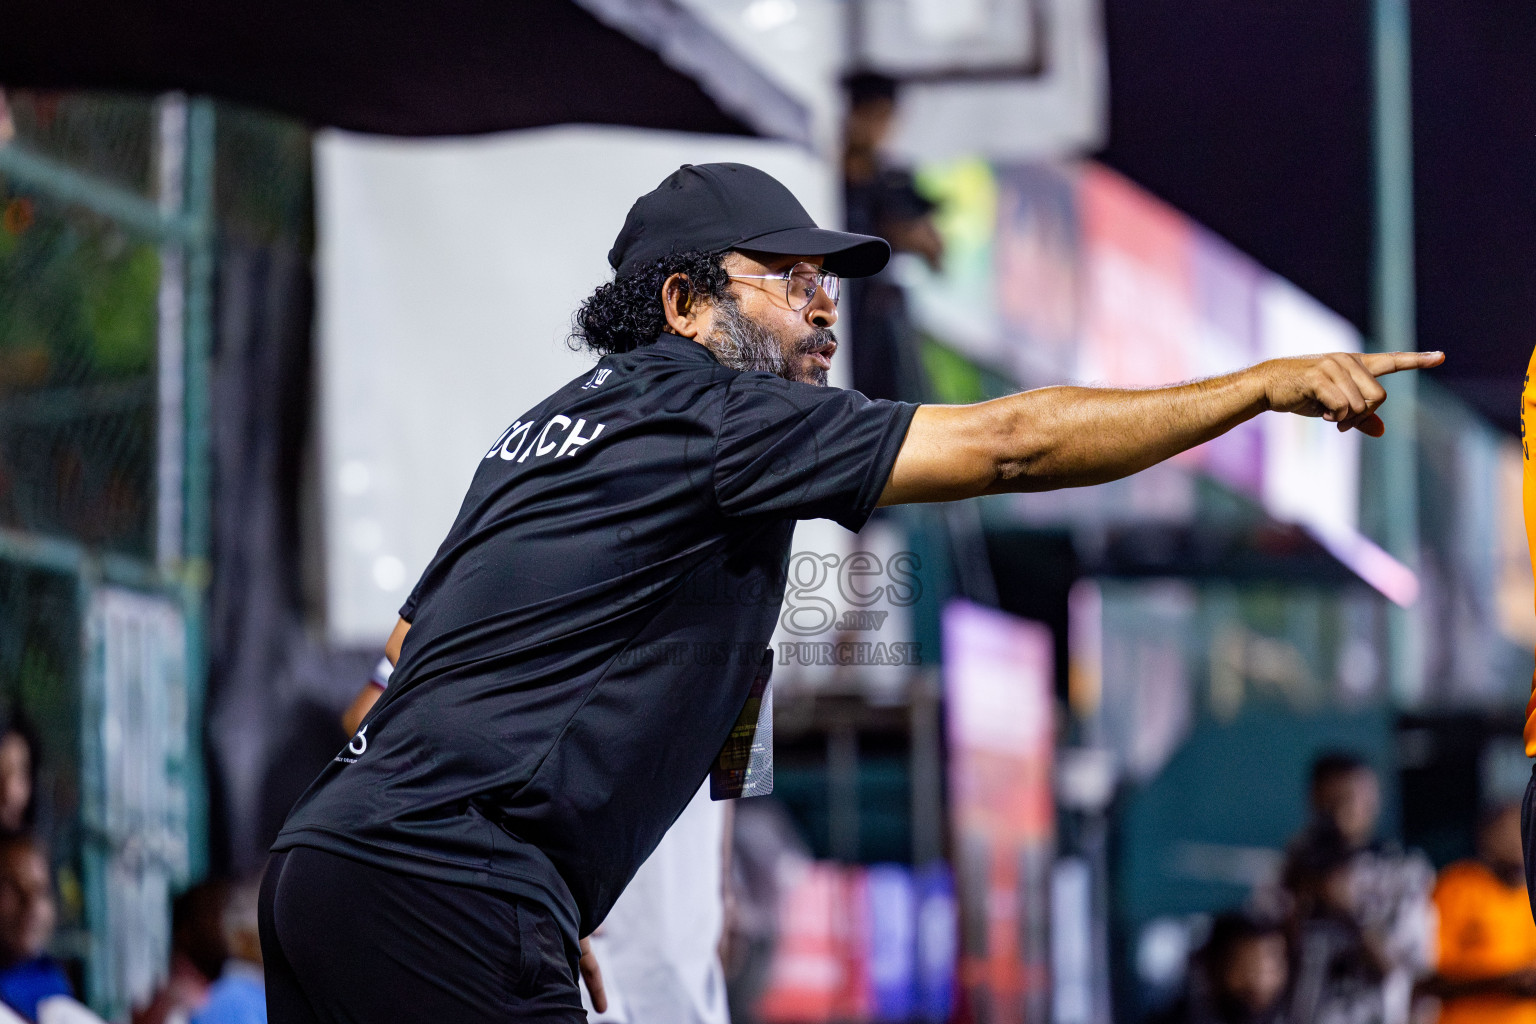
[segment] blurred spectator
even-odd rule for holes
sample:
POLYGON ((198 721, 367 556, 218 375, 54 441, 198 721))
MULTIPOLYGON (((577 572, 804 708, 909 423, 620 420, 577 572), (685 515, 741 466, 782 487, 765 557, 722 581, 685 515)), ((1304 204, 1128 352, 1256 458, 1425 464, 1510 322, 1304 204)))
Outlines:
POLYGON ((258 929, 258 906, 259 882, 252 880, 229 888, 223 911, 223 933, 229 956, 217 981, 211 986, 206 1004, 191 1019, 193 1024, 266 1024, 266 1013, 263 962, 258 929))
POLYGON ((30 727, 19 716, 13 718, 0 732, 0 836, 18 835, 29 831, 35 822, 36 762, 37 745, 30 727))
POLYGON ((1439 1024, 1536 1024, 1536 931, 1525 886, 1519 803, 1513 803, 1497 808, 1484 819, 1478 834, 1478 858, 1451 865, 1442 871, 1433 898, 1439 913, 1438 970, 1424 988, 1444 1001, 1439 1024))
MULTIPOLYGON (((1380 781, 1367 762, 1350 753, 1335 752, 1322 755, 1313 764, 1309 791, 1312 819, 1288 849, 1283 883, 1295 900, 1299 921, 1312 922, 1313 954, 1328 946, 1333 952, 1322 958, 1337 967, 1352 958, 1337 943, 1367 949, 1378 978, 1381 1002, 1380 1019, 1389 1024, 1402 1024, 1408 1019, 1415 980, 1427 970, 1433 954, 1434 914, 1429 898, 1434 873, 1427 860, 1417 853, 1407 853, 1380 841, 1377 834, 1381 808, 1380 781), (1356 937, 1345 942, 1341 929, 1346 921, 1356 937)), ((1359 981, 1371 972, 1351 969, 1344 974, 1359 981)), ((1298 985, 1309 980, 1299 974, 1298 985)))
POLYGON ((916 253, 934 270, 939 269, 944 245, 929 215, 936 207, 917 190, 911 171, 887 164, 884 151, 897 110, 898 84, 894 79, 874 72, 858 72, 845 79, 849 107, 845 127, 843 165, 848 230, 885 237, 896 251, 916 253))
MULTIPOLYGON (((894 251, 917 254, 936 271, 943 257, 943 243, 930 215, 935 205, 919 193, 910 170, 887 165, 883 152, 897 109, 897 84, 894 78, 862 71, 845 78, 849 104, 845 128, 843 162, 846 225, 850 231, 887 238, 894 251)), ((844 305, 856 333, 851 360, 854 387, 870 398, 916 399, 917 366, 904 294, 889 269, 875 278, 846 281, 844 305)))
MULTIPOLYGON (((848 104, 844 135, 844 177, 850 188, 867 186, 874 181, 882 168, 882 151, 895 118, 898 84, 894 79, 877 73, 864 71, 850 74, 844 81, 848 104)), ((865 234, 874 227, 874 220, 858 218, 867 217, 870 208, 861 205, 859 212, 848 211, 848 229, 865 234)))
POLYGON ((1215 918, 1209 937, 1191 964, 1187 996, 1158 1019, 1159 1024, 1285 1024, 1289 1019, 1284 1010, 1289 975, 1289 959, 1286 935, 1281 923, 1242 912, 1227 912, 1215 918))
POLYGON ((1294 1020, 1308 1024, 1381 1024, 1388 1019, 1385 991, 1389 964, 1382 948, 1360 925, 1353 875, 1355 854, 1342 844, 1320 844, 1306 848, 1290 865, 1288 879, 1295 902, 1294 943, 1296 954, 1296 976, 1291 1009, 1294 1020))
POLYGON ((1365 850, 1374 841, 1381 808, 1380 784, 1374 770, 1360 758, 1348 753, 1332 752, 1318 757, 1312 767, 1309 789, 1310 820, 1288 849, 1286 876, 1288 887, 1295 862, 1313 855, 1320 848, 1340 846, 1349 851, 1365 850))
POLYGON ((176 898, 172 905, 171 956, 167 978, 148 1005, 134 1012, 131 1024, 183 1024, 207 1002, 210 986, 221 973, 229 951, 223 933, 223 912, 228 886, 220 880, 209 880, 191 887, 176 898))
POLYGON ((620 895, 603 923, 591 937, 591 949, 601 970, 607 1001, 606 1012, 596 1012, 583 982, 583 1000, 593 1024, 729 1024, 726 988, 720 958, 731 803, 711 800, 707 781, 672 825, 620 895))
POLYGON ((39 1001, 54 995, 73 996, 72 987, 59 964, 44 953, 54 933, 56 913, 48 861, 41 847, 28 836, 16 835, 0 838, 0 1000, 29 1020, 36 1021, 39 1001))

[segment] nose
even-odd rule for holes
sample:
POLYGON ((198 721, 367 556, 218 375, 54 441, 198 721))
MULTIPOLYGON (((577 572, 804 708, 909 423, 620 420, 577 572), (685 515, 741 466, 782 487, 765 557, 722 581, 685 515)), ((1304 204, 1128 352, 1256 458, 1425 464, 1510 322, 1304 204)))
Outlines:
POLYGON ((804 312, 809 323, 816 328, 824 329, 832 327, 837 321, 838 317, 837 307, 827 295, 825 291, 818 287, 813 299, 806 307, 804 312))

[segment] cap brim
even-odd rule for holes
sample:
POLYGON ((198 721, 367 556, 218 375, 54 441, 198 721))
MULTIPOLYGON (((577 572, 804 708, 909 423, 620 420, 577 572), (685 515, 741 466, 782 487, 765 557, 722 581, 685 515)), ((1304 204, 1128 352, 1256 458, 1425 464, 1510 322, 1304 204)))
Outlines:
POLYGON ((811 227, 785 229, 742 240, 734 244, 733 248, 779 255, 823 256, 825 268, 841 277, 854 278, 874 275, 884 268, 890 259, 891 248, 883 238, 811 227))

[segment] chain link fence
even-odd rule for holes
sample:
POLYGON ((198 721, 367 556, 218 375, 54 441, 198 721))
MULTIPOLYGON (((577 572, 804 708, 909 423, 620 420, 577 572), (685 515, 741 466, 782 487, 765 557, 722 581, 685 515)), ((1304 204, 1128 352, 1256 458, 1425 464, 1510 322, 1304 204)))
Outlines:
POLYGON ((114 1020, 150 994, 169 962, 169 896, 203 869, 196 852, 206 846, 198 747, 203 584, 207 546, 188 530, 206 507, 204 382, 211 316, 212 223, 211 216, 212 108, 186 99, 10 91, 0 109, 0 310, 0 718, 26 721, 37 745, 36 831, 51 851, 62 915, 52 949, 71 966, 92 1008, 114 1020))
POLYGON ((155 170, 157 134, 156 102, 151 98, 88 93, 14 91, 7 93, 14 138, 39 155, 48 157, 105 183, 116 185, 149 200, 158 197, 155 170))
POLYGON ((0 232, 0 416, 0 524, 16 529, 75 539, 93 548, 152 559, 154 542, 157 300, 160 284, 159 250, 98 214, 65 205, 0 177, 3 228, 0 232))
MULTIPOLYGON (((219 320, 229 332, 236 364, 276 311, 260 284, 273 252, 284 251, 298 268, 312 247, 310 133, 303 126, 256 111, 185 98, 0 90, 0 729, 20 717, 37 745, 36 832, 50 847, 62 912, 52 951, 74 967, 87 1001, 108 1019, 124 1019, 162 980, 169 959, 169 898, 208 869, 208 823, 203 747, 204 693, 209 672, 209 585, 213 552, 211 396, 215 350, 214 282, 228 277, 219 320)), ((258 388, 278 382, 234 373, 224 387, 258 388)), ((224 587, 224 604, 242 600, 239 582, 224 587)), ((236 416, 225 433, 247 428, 236 416)))

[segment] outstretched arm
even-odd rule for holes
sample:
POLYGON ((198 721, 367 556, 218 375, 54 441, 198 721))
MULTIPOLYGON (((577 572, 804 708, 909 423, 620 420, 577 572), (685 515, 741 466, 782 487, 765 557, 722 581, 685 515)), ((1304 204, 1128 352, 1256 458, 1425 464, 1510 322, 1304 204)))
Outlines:
POLYGON ((951 500, 985 494, 1045 490, 1102 483, 1133 474, 1216 437, 1264 411, 1290 412, 1334 421, 1342 431, 1354 428, 1378 437, 1384 430, 1376 411, 1387 397, 1377 378, 1398 371, 1432 367, 1443 361, 1442 353, 1343 353, 1272 360, 1228 375, 1181 385, 1141 390, 1052 386, 968 406, 922 406, 917 410, 880 501, 881 505, 951 500))

